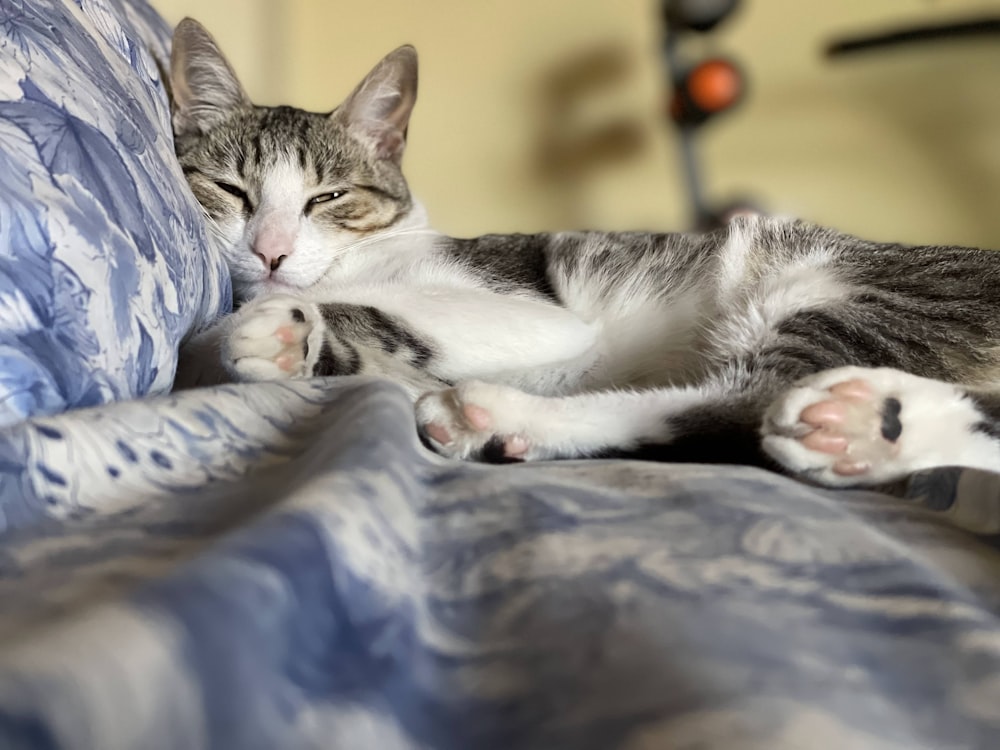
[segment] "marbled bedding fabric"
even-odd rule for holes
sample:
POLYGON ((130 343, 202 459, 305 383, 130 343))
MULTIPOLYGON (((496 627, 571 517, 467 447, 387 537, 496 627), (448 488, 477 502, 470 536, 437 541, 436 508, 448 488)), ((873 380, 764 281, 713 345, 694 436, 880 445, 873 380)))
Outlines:
POLYGON ((172 384, 178 343, 186 333, 211 321, 230 306, 229 278, 221 259, 206 249, 204 221, 173 156, 168 104, 157 63, 166 59, 170 29, 147 5, 119 0, 0 0, 0 385, 0 425, 10 425, 26 417, 167 391, 172 384))
POLYGON ((995 748, 1000 734, 1000 558, 990 536, 1000 528, 997 478, 972 472, 939 472, 911 484, 909 500, 862 492, 821 491, 754 469, 609 461, 490 467, 453 463, 428 454, 415 438, 410 405, 395 385, 350 378, 229 386, 107 406, 23 423, 3 434, 0 503, 6 525, 0 555, 0 748, 454 748, 687 748, 834 749, 995 748))
POLYGON ((397 387, 373 379, 337 378, 240 385, 167 394, 177 340, 228 305, 225 274, 204 250, 204 230, 169 158, 165 102, 152 59, 163 52, 168 30, 140 0, 0 0, 3 72, 0 227, 4 413, 0 435, 0 748, 285 750, 308 749, 589 750, 952 750, 1000 748, 1000 479, 982 472, 944 470, 914 478, 901 497, 858 491, 825 491, 749 468, 606 461, 491 467, 450 462, 429 454, 416 440, 411 407, 397 387), (94 78, 96 89, 49 76, 45 92, 22 75, 54 67, 94 78), (123 118, 101 114, 109 97, 133 114, 123 118), (80 176, 76 169, 99 169, 100 180, 80 176))

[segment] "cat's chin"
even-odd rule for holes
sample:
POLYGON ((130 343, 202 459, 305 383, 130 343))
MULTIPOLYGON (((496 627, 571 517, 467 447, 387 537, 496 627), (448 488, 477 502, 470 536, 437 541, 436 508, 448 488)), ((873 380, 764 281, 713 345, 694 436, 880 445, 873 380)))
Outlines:
POLYGON ((238 291, 238 296, 243 299, 247 300, 262 296, 276 294, 292 294, 302 291, 300 287, 271 278, 265 278, 257 281, 240 284, 238 291))
POLYGON ((261 281, 259 285, 262 290, 269 292, 286 292, 298 289, 299 287, 283 281, 272 278, 268 278, 261 281))

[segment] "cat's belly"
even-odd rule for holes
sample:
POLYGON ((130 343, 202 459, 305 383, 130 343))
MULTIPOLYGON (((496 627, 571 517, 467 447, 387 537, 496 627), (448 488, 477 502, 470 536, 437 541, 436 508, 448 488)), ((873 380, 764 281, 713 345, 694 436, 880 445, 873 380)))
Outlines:
POLYGON ((586 385, 588 389, 612 387, 645 387, 686 384, 694 381, 704 373, 705 366, 700 338, 704 330, 702 294, 693 292, 672 300, 627 300, 602 312, 595 320, 600 364, 594 367, 586 385))

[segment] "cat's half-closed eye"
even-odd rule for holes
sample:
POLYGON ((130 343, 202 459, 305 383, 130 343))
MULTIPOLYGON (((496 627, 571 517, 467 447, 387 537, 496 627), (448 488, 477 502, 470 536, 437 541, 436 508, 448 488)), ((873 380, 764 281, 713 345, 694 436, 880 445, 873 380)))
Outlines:
POLYGON ((340 189, 332 191, 326 192, 311 197, 306 203, 304 210, 305 215, 309 215, 316 207, 334 202, 346 195, 348 191, 347 189, 340 189))
POLYGON ((252 202, 246 191, 239 187, 223 181, 215 181, 215 186, 224 192, 238 199, 242 202, 244 210, 247 214, 253 213, 254 207, 252 202))
POLYGON ((176 137, 204 134, 227 118, 236 110, 253 106, 240 84, 232 68, 221 52, 215 40, 200 23, 190 18, 184 18, 176 27, 173 37, 171 59, 172 118, 176 137))

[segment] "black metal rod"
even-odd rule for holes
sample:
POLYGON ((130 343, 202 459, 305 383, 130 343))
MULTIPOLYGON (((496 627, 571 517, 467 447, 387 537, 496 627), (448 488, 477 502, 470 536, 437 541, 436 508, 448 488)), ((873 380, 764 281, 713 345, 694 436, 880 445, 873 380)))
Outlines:
MULTIPOLYGON (((677 132, 682 171, 686 185, 695 226, 701 225, 710 214, 704 196, 703 187, 695 147, 694 128, 675 122, 677 132)), ((664 39, 664 54, 672 86, 676 89, 682 83, 681 66, 677 52, 677 33, 668 26, 664 39)))
POLYGON ((964 39, 981 36, 991 36, 1000 34, 1000 18, 990 17, 959 22, 941 23, 913 27, 835 41, 827 46, 826 56, 835 57, 862 52, 882 50, 891 47, 907 46, 916 43, 937 42, 964 39))

